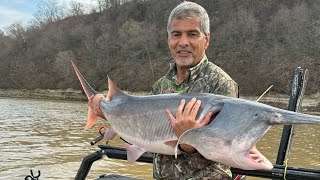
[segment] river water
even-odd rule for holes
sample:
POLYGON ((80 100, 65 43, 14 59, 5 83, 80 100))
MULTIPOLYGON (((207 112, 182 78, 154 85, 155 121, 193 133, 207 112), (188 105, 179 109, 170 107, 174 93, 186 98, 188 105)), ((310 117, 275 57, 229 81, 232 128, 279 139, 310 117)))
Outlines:
MULTIPOLYGON (((88 143, 97 136, 100 125, 106 125, 106 121, 101 121, 91 129, 84 131, 87 114, 87 106, 86 102, 72 101, 42 100, 32 99, 10 98, 0 98, 0 179, 22 179, 30 174, 30 169, 33 169, 35 176, 40 169, 41 173, 40 179, 74 179, 83 157, 98 150, 98 146, 92 146, 88 143)), ((320 169, 320 125, 300 125, 296 127, 289 163, 289 166, 303 167, 308 168, 320 169)), ((92 167, 87 179, 94 179, 101 174, 119 174, 144 179, 152 179, 152 164, 138 163, 129 164, 125 161, 106 158, 95 162, 92 167)), ((282 130, 282 126, 274 126, 258 143, 258 148, 271 162, 275 162, 278 147, 282 130)), ((111 141, 111 145, 124 147, 122 141, 118 139, 111 141)), ((257 179, 263 179, 250 177, 249 180, 257 179)))

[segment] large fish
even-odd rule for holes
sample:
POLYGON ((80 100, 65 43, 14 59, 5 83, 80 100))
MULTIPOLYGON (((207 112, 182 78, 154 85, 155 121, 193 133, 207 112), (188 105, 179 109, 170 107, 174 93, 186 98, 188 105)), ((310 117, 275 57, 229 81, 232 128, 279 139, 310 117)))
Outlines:
MULTIPOLYGON (((262 161, 257 161, 251 157, 249 151, 270 128, 275 124, 301 124, 320 123, 320 117, 288 111, 277 108, 260 103, 242 99, 223 96, 219 95, 199 93, 185 94, 168 94, 145 96, 130 96, 120 91, 112 81, 108 78, 108 96, 111 100, 102 99, 100 103, 100 108, 113 129, 108 132, 108 139, 112 139, 117 134, 126 141, 127 155, 128 162, 132 162, 139 158, 145 151, 170 155, 176 155, 180 153, 176 146, 179 144, 188 144, 192 146, 207 159, 225 164, 229 166, 247 170, 262 169, 270 169, 273 167, 271 162, 256 150, 257 154, 262 161), (202 101, 201 106, 196 120, 201 120, 209 112, 219 112, 212 122, 206 126, 189 130, 184 133, 178 140, 174 133, 171 124, 165 111, 168 107, 174 114, 183 98, 188 102, 194 97, 202 101)), ((73 63, 72 64, 87 96, 88 97, 97 93, 90 86, 73 63)), ((89 107, 89 112, 86 128, 90 128, 98 118, 89 107)))

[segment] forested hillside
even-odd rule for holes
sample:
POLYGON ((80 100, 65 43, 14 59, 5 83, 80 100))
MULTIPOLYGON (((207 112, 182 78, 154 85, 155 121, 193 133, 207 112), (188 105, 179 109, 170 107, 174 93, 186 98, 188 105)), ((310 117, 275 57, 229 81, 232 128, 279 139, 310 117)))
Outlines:
MULTIPOLYGON (((62 16, 58 13, 49 15, 44 13, 50 6, 38 12, 34 22, 25 27, 18 23, 13 24, 0 33, 0 89, 12 88, 17 89, 54 89, 81 88, 71 67, 70 60, 74 61, 87 79, 97 90, 105 90, 107 77, 108 74, 121 89, 132 91, 149 91, 153 83, 167 72, 169 65, 172 60, 167 47, 166 23, 170 12, 181 0, 147 0, 120 1, 99 1, 105 5, 87 15, 81 11, 81 4, 74 4, 71 12, 66 16, 62 16)), ((280 93, 288 93, 295 68, 299 66, 310 70, 310 81, 307 88, 307 94, 320 92, 320 0, 309 1, 299 0, 267 0, 263 1, 251 0, 194 0, 206 8, 211 19, 211 43, 207 53, 209 60, 220 66, 235 79, 240 86, 241 95, 252 94, 260 94, 272 84, 274 85, 273 90, 280 93)))

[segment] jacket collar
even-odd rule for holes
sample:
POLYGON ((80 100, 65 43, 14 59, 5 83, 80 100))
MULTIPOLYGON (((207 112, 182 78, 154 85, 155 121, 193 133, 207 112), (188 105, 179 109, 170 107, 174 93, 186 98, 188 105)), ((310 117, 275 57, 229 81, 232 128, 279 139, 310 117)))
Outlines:
MULTIPOLYGON (((206 55, 204 55, 201 61, 195 66, 189 69, 187 73, 187 78, 181 83, 183 83, 195 80, 201 72, 206 65, 208 64, 208 60, 206 55)), ((178 84, 177 77, 177 66, 175 62, 171 63, 170 64, 170 68, 167 74, 167 78, 170 79, 171 79, 177 84, 178 84)))

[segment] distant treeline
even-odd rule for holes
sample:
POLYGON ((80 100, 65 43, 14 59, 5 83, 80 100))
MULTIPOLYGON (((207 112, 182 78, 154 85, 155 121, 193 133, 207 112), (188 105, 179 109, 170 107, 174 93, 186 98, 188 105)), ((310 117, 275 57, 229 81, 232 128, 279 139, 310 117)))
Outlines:
MULTIPOLYGON (((43 4, 35 16, 35 20, 26 27, 16 23, 6 28, 5 32, 0 32, 0 89, 12 88, 17 89, 54 89, 81 88, 71 67, 70 60, 74 61, 87 79, 96 90, 104 90, 106 86, 107 75, 109 75, 120 88, 129 91, 149 91, 153 83, 167 72, 171 58, 167 44, 166 24, 170 11, 183 0, 145 0, 121 1, 99 0, 99 8, 85 14, 80 3, 74 3, 68 14, 64 13, 54 4, 43 4)), ((273 90, 279 93, 288 93, 292 81, 295 68, 299 66, 310 71, 310 79, 306 92, 310 94, 320 91, 320 1, 288 0, 270 0, 266 1, 248 0, 196 0, 196 2, 205 7, 211 19, 211 43, 207 53, 208 59, 223 68, 240 86, 240 94, 245 95, 259 95, 273 83, 273 90)))

